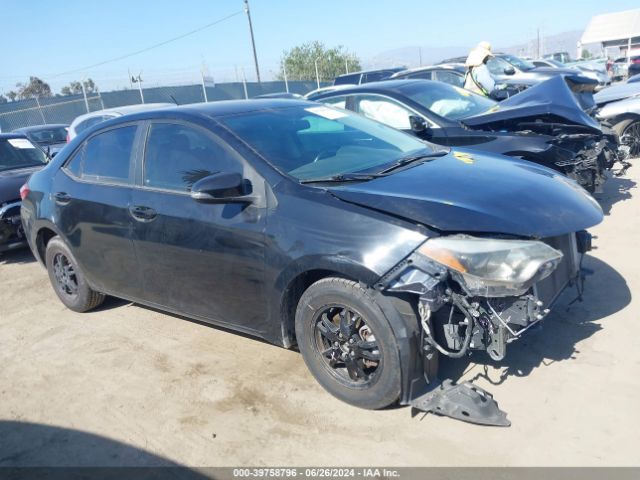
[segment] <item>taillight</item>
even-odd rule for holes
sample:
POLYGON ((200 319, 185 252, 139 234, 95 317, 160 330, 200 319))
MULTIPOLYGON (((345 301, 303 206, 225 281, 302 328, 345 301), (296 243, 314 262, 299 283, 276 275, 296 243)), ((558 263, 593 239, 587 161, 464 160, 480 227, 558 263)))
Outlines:
POLYGON ((29 190, 28 184, 24 184, 20 189, 20 196, 22 200, 26 200, 25 199, 28 195, 30 192, 30 188, 29 190))

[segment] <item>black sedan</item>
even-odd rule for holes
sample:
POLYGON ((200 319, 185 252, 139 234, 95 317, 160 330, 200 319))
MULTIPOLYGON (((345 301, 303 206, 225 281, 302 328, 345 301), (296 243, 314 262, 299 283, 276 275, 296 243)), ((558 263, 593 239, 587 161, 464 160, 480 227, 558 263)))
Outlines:
POLYGON ((503 358, 508 343, 545 315, 562 289, 579 276, 579 258, 588 248, 586 229, 602 221, 602 210, 585 191, 553 171, 525 161, 508 162, 490 155, 443 149, 358 115, 310 102, 291 100, 255 100, 208 103, 139 113, 104 122, 79 135, 45 169, 33 175, 23 190, 22 218, 33 254, 47 267, 52 286, 63 304, 78 312, 90 310, 112 295, 255 335, 287 348, 297 344, 310 371, 329 392, 349 403, 366 408, 381 408, 398 401, 409 403, 435 379, 438 353, 459 357, 472 350, 487 350, 493 358, 503 358))
POLYGON ((14 133, 19 133, 25 135, 34 143, 38 145, 51 157, 55 156, 67 143, 68 125, 64 124, 47 124, 45 125, 38 125, 16 129, 14 133))
POLYGON ((11 133, 9 134, 0 134, 0 252, 26 246, 26 242, 22 228, 20 217, 20 189, 31 174, 46 165, 47 158, 43 151, 38 148, 23 135, 11 133))
POLYGON ((616 135, 605 133, 597 122, 583 112, 565 78, 558 77, 499 103, 455 86, 427 80, 394 80, 319 92, 307 96, 308 99, 350 110, 440 145, 466 147, 528 160, 552 168, 573 178, 590 192, 599 191, 606 178, 606 171, 618 159, 618 144, 616 135))

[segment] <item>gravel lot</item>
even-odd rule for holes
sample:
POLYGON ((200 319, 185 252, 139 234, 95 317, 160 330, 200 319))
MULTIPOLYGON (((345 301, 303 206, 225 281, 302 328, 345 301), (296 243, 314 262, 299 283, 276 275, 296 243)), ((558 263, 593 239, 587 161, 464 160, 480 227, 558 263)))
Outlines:
POLYGON ((299 354, 239 335, 111 298, 99 311, 81 315, 66 310, 53 294, 45 271, 26 250, 0 255, 0 465, 136 465, 175 464, 194 466, 299 465, 528 465, 639 465, 640 436, 640 341, 638 336, 640 277, 640 167, 636 166, 623 178, 612 178, 599 198, 608 216, 594 231, 596 248, 584 263, 595 274, 588 278, 584 302, 571 304, 575 291, 567 292, 543 325, 512 346, 506 360, 498 364, 481 355, 446 364, 446 371, 455 379, 465 376, 492 392, 513 423, 510 428, 479 427, 432 415, 412 418, 408 407, 369 412, 346 405, 326 394, 309 374, 299 354))

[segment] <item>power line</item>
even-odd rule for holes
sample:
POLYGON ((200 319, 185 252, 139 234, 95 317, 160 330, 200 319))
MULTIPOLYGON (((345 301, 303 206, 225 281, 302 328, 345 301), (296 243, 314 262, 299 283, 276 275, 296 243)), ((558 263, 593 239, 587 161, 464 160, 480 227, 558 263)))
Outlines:
POLYGON ((47 79, 51 79, 70 74, 85 71, 100 66, 125 59, 137 55, 168 44, 199 32, 225 21, 244 12, 240 10, 203 26, 180 35, 153 45, 127 54, 80 68, 75 69, 53 75, 46 76, 47 79))

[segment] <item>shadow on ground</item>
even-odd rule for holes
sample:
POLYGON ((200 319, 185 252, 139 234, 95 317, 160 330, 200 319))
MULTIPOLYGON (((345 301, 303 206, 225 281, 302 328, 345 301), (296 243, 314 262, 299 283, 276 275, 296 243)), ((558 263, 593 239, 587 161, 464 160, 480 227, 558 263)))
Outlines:
MULTIPOLYGON (((89 467, 155 467, 164 467, 135 472, 135 478, 174 478, 203 479, 208 478, 196 471, 185 468, 167 459, 130 445, 98 435, 77 430, 47 425, 14 421, 0 421, 0 472, 8 467, 18 468, 25 467, 82 467, 86 470, 60 470, 56 476, 56 470, 47 470, 46 478, 95 478, 96 471, 90 471, 89 467), (148 476, 140 474, 147 472, 148 476)), ((128 478, 124 471, 119 478, 128 478)))
POLYGON ((457 382, 466 371, 472 368, 471 372, 477 372, 468 380, 473 381, 482 378, 494 385, 503 384, 510 376, 521 377, 528 375, 536 368, 550 365, 556 362, 574 359, 581 353, 577 346, 581 341, 590 337, 605 327, 599 320, 613 321, 609 316, 621 310, 631 302, 631 293, 624 278, 614 269, 595 257, 585 256, 584 265, 586 269, 593 271, 593 275, 587 277, 582 301, 575 301, 577 294, 575 288, 568 288, 560 298, 548 316, 536 327, 524 334, 522 338, 508 345, 506 358, 499 362, 493 361, 485 352, 475 352, 472 356, 457 360, 441 357, 439 377, 443 379, 449 378, 457 382), (491 366, 501 370, 494 370, 491 366))
POLYGON ((609 215, 614 204, 619 202, 628 200, 632 198, 632 191, 637 188, 637 184, 633 179, 622 177, 610 177, 603 187, 603 192, 599 194, 594 194, 594 196, 597 200, 602 208, 605 215, 609 215))
POLYGON ((25 264, 35 262, 36 260, 29 248, 22 248, 1 253, 0 254, 0 265, 17 264, 25 264))

